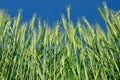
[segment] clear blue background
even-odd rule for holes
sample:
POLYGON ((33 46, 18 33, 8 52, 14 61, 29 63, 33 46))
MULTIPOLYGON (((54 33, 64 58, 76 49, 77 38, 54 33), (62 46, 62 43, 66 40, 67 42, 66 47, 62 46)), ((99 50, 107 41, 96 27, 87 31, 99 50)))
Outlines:
POLYGON ((4 0, 0 0, 0 9, 5 9, 12 17, 17 15, 19 9, 22 9, 22 21, 29 21, 32 17, 33 14, 36 13, 38 17, 39 16, 42 21, 46 20, 47 19, 49 24, 52 26, 56 21, 61 19, 61 15, 64 14, 66 15, 67 14, 66 12, 66 8, 69 4, 71 7, 71 18, 74 23, 76 23, 79 17, 81 20, 82 16, 85 16, 91 24, 96 24, 94 23, 99 22, 103 29, 106 29, 103 27, 105 27, 104 23, 102 19, 98 13, 97 8, 98 7, 103 7, 103 1, 105 1, 107 4, 108 8, 115 10, 115 11, 120 9, 120 0, 4 0))

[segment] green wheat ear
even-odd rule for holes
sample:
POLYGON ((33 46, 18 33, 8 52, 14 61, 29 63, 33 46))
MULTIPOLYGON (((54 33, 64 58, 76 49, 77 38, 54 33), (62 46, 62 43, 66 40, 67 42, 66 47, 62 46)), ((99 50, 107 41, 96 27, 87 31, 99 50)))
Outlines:
POLYGON ((67 13, 68 19, 70 22, 70 6, 67 7, 67 13))
POLYGON ((3 15, 4 13, 1 9, 0 11, 0 27, 1 27, 3 15))

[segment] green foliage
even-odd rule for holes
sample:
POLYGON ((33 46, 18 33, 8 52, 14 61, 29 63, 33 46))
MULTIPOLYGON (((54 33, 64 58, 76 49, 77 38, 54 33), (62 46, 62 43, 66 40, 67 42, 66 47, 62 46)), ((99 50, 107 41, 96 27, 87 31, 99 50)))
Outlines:
POLYGON ((68 20, 63 17, 62 18, 62 22, 64 30, 65 31, 61 31, 61 27, 59 23, 58 22, 52 30, 48 26, 47 21, 44 22, 43 26, 39 20, 38 23, 38 28, 37 26, 38 32, 35 28, 36 15, 33 16, 31 20, 29 25, 25 23, 21 25, 21 11, 19 11, 18 16, 13 19, 11 18, 6 14, 2 11, 0 11, 0 80, 119 80, 120 78, 120 11, 116 12, 111 12, 113 11, 108 10, 107 6, 104 3, 104 9, 99 8, 98 10, 100 14, 105 22, 107 27, 107 35, 102 31, 98 23, 95 25, 96 29, 97 30, 94 30, 92 25, 90 25, 90 24, 84 16, 83 18, 84 24, 80 23, 79 21, 75 27, 70 19, 70 8, 69 6, 67 10, 68 14, 68 20))

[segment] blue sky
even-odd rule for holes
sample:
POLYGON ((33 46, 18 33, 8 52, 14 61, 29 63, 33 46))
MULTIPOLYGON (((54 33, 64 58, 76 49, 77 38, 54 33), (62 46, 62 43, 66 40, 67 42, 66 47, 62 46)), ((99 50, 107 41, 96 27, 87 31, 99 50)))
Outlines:
POLYGON ((19 9, 22 9, 23 13, 22 11, 22 21, 29 21, 32 17, 33 14, 36 13, 38 17, 39 16, 42 21, 47 19, 49 24, 52 26, 56 21, 61 19, 61 15, 64 14, 66 15, 67 14, 66 12, 66 8, 69 4, 71 7, 71 20, 75 23, 77 22, 78 18, 82 19, 82 16, 85 16, 91 24, 96 24, 94 23, 99 22, 104 30, 104 23, 99 14, 98 15, 97 7, 103 7, 103 1, 106 1, 108 7, 111 9, 115 10, 115 11, 120 9, 120 0, 0 0, 0 9, 5 9, 12 17, 17 15, 19 9))

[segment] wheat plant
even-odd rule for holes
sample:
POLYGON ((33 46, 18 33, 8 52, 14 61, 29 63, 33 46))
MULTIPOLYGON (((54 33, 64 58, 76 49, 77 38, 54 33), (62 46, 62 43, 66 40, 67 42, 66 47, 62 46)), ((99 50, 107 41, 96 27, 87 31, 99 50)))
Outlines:
POLYGON ((21 11, 19 11, 18 16, 14 18, 8 17, 10 16, 3 11, 0 11, 0 80, 120 80, 120 11, 115 12, 108 9, 106 5, 104 5, 104 9, 98 8, 98 10, 101 16, 106 24, 107 30, 107 32, 104 32, 101 28, 97 22, 93 27, 90 23, 89 23, 85 17, 84 16, 82 22, 78 21, 76 25, 75 26, 70 18, 70 8, 69 6, 67 10, 68 16, 67 20, 63 15, 61 19, 62 23, 56 23, 56 25, 52 28, 50 28, 46 20, 43 25, 39 19, 38 21, 38 25, 35 25, 36 19, 37 19, 35 14, 32 18, 30 22, 31 23, 21 23, 21 11), (60 30, 63 26, 64 30, 60 30))

